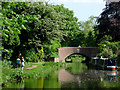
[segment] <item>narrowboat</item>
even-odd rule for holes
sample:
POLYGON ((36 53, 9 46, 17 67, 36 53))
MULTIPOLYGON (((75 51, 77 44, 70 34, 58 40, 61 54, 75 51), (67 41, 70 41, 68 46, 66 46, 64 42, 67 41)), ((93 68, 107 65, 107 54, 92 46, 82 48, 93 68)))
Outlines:
POLYGON ((111 58, 104 58, 100 57, 102 58, 95 57, 90 60, 92 60, 91 63, 95 65, 97 68, 98 69, 111 70, 117 70, 118 68, 116 62, 116 60, 111 58))

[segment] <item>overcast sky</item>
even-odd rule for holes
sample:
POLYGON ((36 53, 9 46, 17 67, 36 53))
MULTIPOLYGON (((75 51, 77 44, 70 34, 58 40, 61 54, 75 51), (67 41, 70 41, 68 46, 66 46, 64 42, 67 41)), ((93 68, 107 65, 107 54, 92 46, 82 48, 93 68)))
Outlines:
MULTIPOLYGON (((105 8, 105 4, 106 2, 102 0, 50 0, 50 3, 55 4, 60 4, 58 5, 63 4, 66 8, 70 8, 69 9, 74 11, 74 16, 76 16, 79 20, 80 21, 84 21, 89 20, 87 19, 91 16, 96 16, 96 17, 100 15, 100 12, 101 14, 104 8, 105 8)), ((49 0, 45 0, 47 1, 49 0)))

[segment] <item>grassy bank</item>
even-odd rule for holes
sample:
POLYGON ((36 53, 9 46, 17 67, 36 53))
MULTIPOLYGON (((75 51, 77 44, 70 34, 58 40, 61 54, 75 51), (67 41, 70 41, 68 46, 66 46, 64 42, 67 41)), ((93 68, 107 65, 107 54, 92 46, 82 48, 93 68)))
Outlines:
POLYGON ((21 70, 21 68, 17 68, 16 70, 16 68, 12 68, 11 63, 12 62, 4 61, 2 63, 2 86, 4 86, 8 83, 7 82, 13 81, 17 82, 21 82, 25 80, 23 79, 30 78, 37 78, 41 76, 43 77, 47 77, 50 72, 60 69, 63 65, 65 63, 59 63, 49 62, 35 63, 30 62, 26 63, 25 68, 24 66, 24 70, 21 70), (26 69, 28 68, 34 66, 32 65, 37 65, 37 67, 32 69, 26 69))

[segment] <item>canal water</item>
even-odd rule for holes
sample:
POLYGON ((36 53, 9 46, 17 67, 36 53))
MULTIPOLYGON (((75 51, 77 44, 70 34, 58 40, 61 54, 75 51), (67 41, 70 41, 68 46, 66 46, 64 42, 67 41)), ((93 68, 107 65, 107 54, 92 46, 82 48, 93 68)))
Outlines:
POLYGON ((115 88, 120 89, 120 72, 118 71, 112 71, 98 70, 94 69, 96 68, 91 68, 86 65, 87 64, 81 64, 83 63, 75 62, 77 63, 67 64, 66 65, 65 69, 64 67, 58 71, 51 72, 48 76, 49 77, 42 77, 35 79, 35 78, 23 80, 25 81, 21 83, 8 83, 7 87, 5 88, 21 88, 25 89, 34 88, 42 88, 40 89, 49 88, 75 88, 90 89, 107 88, 111 88, 111 89, 115 88))

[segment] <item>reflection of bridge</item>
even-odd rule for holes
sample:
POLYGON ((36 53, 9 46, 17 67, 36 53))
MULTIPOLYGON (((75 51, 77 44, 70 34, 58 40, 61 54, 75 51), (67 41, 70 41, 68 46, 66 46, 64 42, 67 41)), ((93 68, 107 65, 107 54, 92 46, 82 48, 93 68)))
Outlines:
MULTIPOLYGON (((77 83, 75 84, 81 85, 82 83, 86 83, 87 86, 89 86, 88 82, 91 82, 89 83, 93 82, 93 84, 91 85, 95 84, 93 85, 99 86, 99 82, 103 81, 107 82, 105 81, 114 82, 119 82, 119 78, 118 80, 119 76, 119 72, 115 71, 108 71, 96 70, 92 69, 90 70, 86 70, 80 74, 73 74, 69 72, 64 69, 62 69, 59 71, 58 80, 62 83, 60 84, 65 84, 69 85, 70 83, 74 84, 72 83, 77 83)), ((110 85, 108 82, 108 87, 110 85)), ((92 89, 93 86, 90 86, 92 89)), ((113 85, 115 84, 110 84, 113 85)))
POLYGON ((96 47, 62 47, 64 48, 59 48, 58 50, 59 54, 59 58, 60 62, 65 62, 65 58, 66 58, 71 55, 74 54, 78 54, 82 55, 86 57, 86 59, 90 59, 92 57, 96 56, 98 52, 98 48, 96 47))
POLYGON ((76 82, 80 84, 80 82, 91 81, 99 81, 100 79, 98 78, 103 78, 104 76, 104 71, 91 70, 87 70, 80 74, 74 74, 76 75, 72 74, 64 69, 61 69, 59 72, 59 73, 58 77, 59 75, 58 80, 62 82, 60 83, 69 83, 76 82))

